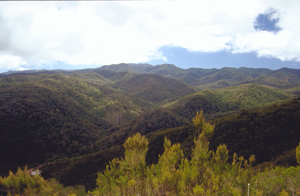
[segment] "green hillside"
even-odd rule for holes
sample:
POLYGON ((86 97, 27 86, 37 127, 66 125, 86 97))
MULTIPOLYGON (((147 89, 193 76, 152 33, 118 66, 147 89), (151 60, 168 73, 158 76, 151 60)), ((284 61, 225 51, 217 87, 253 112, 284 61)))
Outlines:
POLYGON ((213 121, 216 127, 215 129, 215 133, 211 140, 211 146, 214 150, 221 143, 225 143, 228 147, 230 153, 235 152, 240 155, 247 156, 251 154, 255 154, 257 163, 261 163, 265 161, 268 161, 284 152, 295 148, 298 144, 300 140, 300 133, 299 128, 300 124, 300 98, 296 98, 290 101, 284 101, 280 103, 270 105, 262 109, 252 110, 243 110, 238 113, 220 118, 213 121))
POLYGON ((110 70, 118 72, 123 72, 146 73, 164 76, 171 78, 177 79, 194 86, 198 86, 199 89, 213 89, 222 88, 239 84, 244 83, 253 83, 260 84, 282 88, 289 88, 294 87, 298 85, 300 81, 300 74, 299 70, 295 69, 284 68, 277 70, 250 68, 240 67, 242 68, 233 68, 227 67, 220 69, 209 69, 195 68, 183 69, 179 68, 174 65, 170 64, 165 64, 152 66, 148 64, 116 64, 99 68, 99 70, 110 70))
MULTIPOLYGON (((238 156, 243 156, 246 158, 253 154, 255 155, 255 163, 261 163, 264 161, 268 161, 277 156, 286 150, 295 149, 300 140, 297 132, 299 125, 300 111, 299 105, 300 99, 299 98, 288 101, 285 101, 256 110, 244 110, 239 113, 218 119, 210 122, 215 124, 215 132, 210 141, 210 148, 215 151, 219 145, 225 143, 228 149, 230 163, 232 159, 233 152, 236 152, 238 156)), ((103 163, 107 164, 112 155, 120 156, 124 153, 124 149, 119 145, 106 150, 73 160, 68 160, 51 165, 46 166, 45 170, 52 176, 62 179, 63 184, 72 185, 75 179, 77 184, 84 184, 89 187, 95 187, 94 183, 96 178, 96 170, 101 171, 104 167, 103 163), (66 170, 62 169, 61 165, 65 165, 66 170)), ((185 157, 191 158, 192 149, 194 148, 194 139, 197 135, 197 130, 192 125, 148 133, 146 137, 149 143, 149 149, 146 156, 147 163, 158 163, 159 159, 158 155, 164 153, 164 138, 166 137, 170 139, 172 143, 180 143, 180 145, 185 157)), ((263 173, 258 176, 261 181, 263 173)), ((292 158, 296 159, 294 153, 292 158)), ((262 184, 260 187, 264 187, 262 184)))
MULTIPOLYGON (((296 98, 288 101, 287 100, 272 104, 266 107, 262 107, 255 110, 243 110, 238 113, 230 115, 210 121, 210 123, 215 124, 215 131, 210 140, 210 149, 215 150, 221 144, 226 144, 229 152, 230 161, 234 152, 239 156, 243 156, 246 158, 253 154, 256 156, 256 165, 266 161, 270 161, 277 157, 281 156, 284 152, 294 149, 300 141, 299 133, 298 129, 300 116, 300 98, 296 98)), ((104 143, 115 142, 111 148, 102 150, 97 153, 84 156, 74 160, 66 160, 50 165, 45 166, 45 170, 47 174, 58 179, 66 185, 84 184, 88 187, 95 187, 94 180, 96 177, 96 172, 104 168, 103 164, 107 164, 108 160, 113 157, 120 157, 124 152, 121 146, 128 136, 132 136, 140 128, 138 124, 135 129, 128 129, 125 136, 120 137, 118 140, 112 140, 117 138, 117 135, 108 141, 103 141, 104 143), (65 165, 66 170, 61 168, 60 165, 65 165)), ((157 163, 159 156, 163 151, 164 138, 166 137, 174 143, 180 143, 182 151, 186 157, 190 159, 194 143, 194 138, 197 137, 197 130, 191 125, 184 125, 180 127, 166 129, 158 128, 154 131, 148 133, 143 132, 149 142, 149 149, 146 158, 147 164, 157 163)), ((279 164, 283 164, 287 165, 295 163, 294 151, 291 151, 293 155, 288 155, 289 157, 282 156, 279 164)), ((118 134, 123 132, 116 131, 118 134)), ((140 120, 139 122, 148 122, 140 120)))
POLYGON ((152 74, 159 75, 171 78, 175 78, 177 79, 186 74, 187 73, 186 70, 179 68, 174 65, 170 64, 164 64, 160 65, 154 66, 152 68, 148 68, 144 71, 146 71, 146 73, 152 74))
POLYGON ((141 74, 139 75, 135 75, 127 79, 115 83, 115 87, 119 89, 128 95, 135 98, 148 101, 154 104, 159 104, 177 98, 182 97, 182 96, 196 92, 196 89, 184 83, 174 79, 171 79, 156 75, 148 74, 141 74))
POLYGON ((216 93, 220 94, 220 95, 230 108, 244 109, 253 107, 266 105, 266 104, 286 99, 293 96, 292 94, 288 94, 281 90, 276 89, 261 85, 255 84, 241 84, 243 85, 239 85, 231 87, 219 89, 215 90, 216 93))
POLYGON ((276 70, 268 74, 269 76, 274 77, 286 82, 290 83, 292 85, 299 84, 300 80, 300 71, 298 69, 282 68, 283 69, 276 70))
POLYGON ((204 77, 200 79, 197 86, 213 83, 214 83, 221 80, 225 80, 232 85, 236 84, 251 77, 256 77, 265 73, 269 71, 268 70, 264 71, 264 70, 253 69, 239 68, 240 69, 232 68, 222 68, 215 73, 204 77))
POLYGON ((126 72, 140 74, 153 74, 167 77, 177 79, 194 86, 198 86, 199 89, 211 89, 222 88, 243 83, 254 83, 283 88, 289 88, 297 86, 300 81, 300 75, 299 70, 295 69, 284 68, 277 70, 250 68, 240 67, 242 68, 235 68, 227 67, 220 69, 210 69, 196 68, 182 69, 170 64, 155 65, 143 64, 122 63, 120 64, 106 65, 98 68, 78 70, 73 71, 57 70, 48 71, 46 70, 36 71, 32 70, 20 72, 8 72, 3 74, 0 77, 5 77, 8 75, 35 75, 41 73, 50 74, 62 72, 67 74, 75 72, 78 73, 100 73, 102 71, 121 72, 126 72))
POLYGON ((281 90, 277 90, 269 87, 255 84, 244 84, 240 85, 224 88, 213 90, 204 90, 191 94, 169 103, 163 106, 173 111, 184 118, 191 119, 195 115, 196 111, 203 110, 207 118, 211 119, 219 117, 241 109, 245 109, 260 106, 271 103, 277 101, 286 99, 293 96, 292 94, 288 94, 281 90))
POLYGON ((148 64, 143 64, 139 66, 135 64, 123 64, 116 64, 108 66, 104 66, 98 69, 105 70, 110 70, 120 72, 126 71, 130 72, 134 72, 143 74, 145 73, 159 75, 180 80, 191 85, 197 86, 201 89, 208 88, 212 89, 225 87, 226 86, 231 86, 247 80, 253 79, 260 76, 270 74, 274 71, 267 69, 241 68, 231 68, 213 69, 191 68, 187 69, 183 69, 179 68, 174 65, 170 64, 164 64, 160 65, 152 66, 148 64))
MULTIPOLYGON (((99 140, 116 131, 112 131, 131 122, 137 122, 136 118, 156 107, 154 105, 197 91, 192 87, 175 79, 170 79, 155 75, 139 75, 126 72, 115 72, 108 70, 99 70, 88 73, 68 73, 40 74, 13 76, 8 76, 0 79, 0 117, 1 137, 0 142, 1 150, 0 165, 6 165, 16 163, 42 162, 46 160, 62 157, 70 157, 97 151, 103 144, 99 140)), ((161 129, 167 124, 166 120, 168 116, 163 113, 153 117, 153 122, 144 122, 152 124, 147 132, 154 131, 158 125, 161 129), (163 120, 157 121, 160 117, 163 120)), ((180 118, 171 117, 170 127, 182 126, 180 118)))
POLYGON ((97 142, 100 138, 106 135, 105 130, 112 126, 121 124, 138 116, 141 111, 139 107, 135 105, 131 99, 109 87, 97 85, 95 79, 101 84, 103 78, 92 75, 88 77, 86 75, 76 76, 61 74, 25 76, 16 76, 4 78, 0 80, 1 91, 0 104, 1 148, 1 164, 35 162, 40 162, 46 159, 63 156, 72 156, 89 152, 95 150, 97 142), (92 84, 87 81, 93 80, 92 84), (83 78, 88 78, 86 82, 83 78))
POLYGON ((146 64, 118 64, 99 68, 71 71, 57 71, 17 72, 0 75, 0 173, 7 173, 8 169, 27 164, 43 165, 43 175, 47 178, 54 177, 65 185, 73 185, 82 184, 90 189, 96 186, 95 181, 98 171, 103 171, 111 159, 124 156, 123 144, 128 138, 137 133, 144 134, 150 144, 146 160, 147 165, 159 163, 159 155, 163 153, 165 137, 169 138, 172 143, 180 143, 182 152, 186 158, 191 159, 197 130, 192 126, 192 120, 197 111, 203 110, 206 119, 215 125, 215 132, 210 141, 210 148, 215 151, 220 143, 225 143, 229 151, 229 161, 234 153, 247 158, 254 153, 258 164, 266 162, 289 164, 296 160, 290 155, 300 141, 298 131, 299 124, 300 86, 299 74, 297 70, 284 69, 278 70, 239 68, 207 69, 181 69, 168 64, 154 66, 146 64))
POLYGON ((103 70, 111 70, 117 72, 135 72, 135 71, 130 65, 125 63, 120 63, 122 64, 116 64, 104 66, 103 66, 99 69, 103 70))
POLYGON ((128 137, 138 132, 144 135, 151 133, 162 131, 171 128, 175 128, 185 126, 190 124, 190 121, 181 118, 170 110, 160 108, 155 110, 148 112, 140 116, 126 125, 120 127, 114 128, 110 130, 110 135, 100 140, 101 145, 101 149, 106 149, 115 145, 119 145, 123 144, 128 137))
POLYGON ((292 88, 299 85, 300 79, 300 75, 298 70, 293 69, 283 68, 284 69, 275 70, 271 72, 267 72, 266 74, 261 75, 257 77, 249 78, 241 82, 242 83, 251 83, 265 85, 283 89, 288 88, 292 88))

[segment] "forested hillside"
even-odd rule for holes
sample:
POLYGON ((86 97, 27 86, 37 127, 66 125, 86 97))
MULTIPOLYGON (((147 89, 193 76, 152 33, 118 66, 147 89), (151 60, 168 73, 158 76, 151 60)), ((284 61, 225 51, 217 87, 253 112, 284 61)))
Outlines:
POLYGON ((138 133, 145 136, 148 142, 148 149, 145 159, 147 165, 159 163, 160 155, 164 153, 165 136, 173 143, 181 143, 180 147, 184 156, 189 160, 193 158, 194 139, 199 134, 192 121, 198 111, 203 111, 206 120, 215 125, 215 132, 210 138, 209 150, 215 151, 220 144, 226 144, 228 151, 228 160, 232 161, 234 152, 248 159, 253 154, 256 158, 256 165, 265 162, 286 165, 296 165, 296 159, 292 154, 300 141, 299 128, 300 117, 299 113, 300 75, 298 70, 284 69, 276 70, 243 68, 203 69, 181 69, 168 64, 154 66, 146 64, 118 64, 99 68, 71 71, 56 70, 52 71, 35 71, 4 73, 0 78, 0 176, 7 175, 9 169, 13 169, 27 164, 42 165, 43 175, 46 178, 54 177, 65 185, 83 185, 90 190, 96 187, 97 171, 103 171, 112 159, 124 156, 123 143, 130 137, 138 133))
POLYGON ((297 98, 290 101, 271 105, 259 110, 243 110, 236 114, 227 116, 213 121, 216 126, 215 133, 211 140, 211 145, 214 150, 220 143, 224 143, 228 146, 229 152, 235 152, 247 156, 255 153, 257 162, 261 163, 265 161, 269 161, 283 152, 293 149, 299 143, 300 135, 300 98, 297 98))
MULTIPOLYGON (((235 85, 243 83, 252 83, 263 84, 276 87, 282 88, 291 87, 299 84, 300 78, 299 70, 296 69, 284 68, 277 70, 250 68, 240 67, 242 68, 231 68, 227 67, 220 69, 209 69, 195 68, 183 69, 179 68, 174 65, 170 64, 165 64, 153 66, 148 64, 117 64, 110 66, 104 66, 95 70, 112 70, 118 72, 126 72, 147 74, 154 74, 177 79, 185 82, 191 85, 196 86, 200 89, 213 89, 226 87, 235 85)), ((92 68, 90 72, 94 71, 92 68)))
MULTIPOLYGON (((176 80, 154 75, 141 75, 112 72, 114 73, 101 72, 100 74, 96 73, 77 73, 65 74, 61 73, 49 74, 41 74, 5 77, 0 80, 1 89, 0 106, 1 146, 1 164, 39 162, 60 157, 79 155, 97 151, 101 147, 100 139, 109 135, 111 131, 109 130, 127 124, 138 117, 144 114, 159 103, 170 99, 174 99, 196 91, 193 87, 176 80)), ((173 126, 179 125, 180 119, 173 126)))
POLYGON ((63 74, 56 74, 52 75, 17 76, 1 79, 1 107, 0 105, 1 142, 3 152, 1 154, 1 162, 6 163, 13 163, 33 161, 43 161, 54 156, 71 156, 84 153, 91 152, 99 139, 106 134, 104 130, 123 121, 132 119, 139 114, 140 110, 131 99, 112 89, 108 86, 103 86, 100 82, 98 86, 77 77, 63 74), (120 114, 122 114, 122 119, 114 119, 120 114), (15 156, 21 152, 20 156, 15 156))
POLYGON ((171 78, 177 79, 193 86, 196 86, 200 89, 211 89, 222 88, 243 83, 251 83, 262 84, 282 88, 289 88, 298 86, 300 79, 299 70, 296 69, 284 68, 276 70, 240 67, 242 68, 233 68, 227 67, 220 69, 210 69, 196 68, 182 69, 170 64, 157 65, 153 66, 149 64, 130 64, 123 63, 119 64, 107 65, 98 68, 69 71, 61 70, 53 70, 49 71, 45 70, 35 71, 9 72, 1 74, 0 77, 6 77, 10 75, 34 75, 42 73, 100 73, 103 71, 111 71, 120 73, 121 72, 141 74, 153 74, 171 78))
POLYGON ((249 109, 254 107, 266 105, 266 104, 286 99, 293 96, 292 92, 289 94, 269 87, 255 84, 243 84, 235 86, 229 87, 213 90, 203 90, 186 96, 169 103, 163 106, 170 109, 176 113, 184 118, 191 119, 195 115, 195 111, 202 109, 205 113, 208 119, 212 119, 229 114, 235 111, 243 109, 249 109))
MULTIPOLYGON (((86 192, 82 186, 72 187, 64 187, 55 180, 48 181, 39 175, 29 175, 30 171, 25 167, 23 171, 19 168, 16 173, 10 172, 7 177, 0 177, 0 192, 15 195, 104 195, 204 195, 242 195, 246 194, 250 195, 287 195, 294 194, 299 192, 299 166, 286 168, 280 167, 271 168, 262 172, 252 167, 255 161, 255 157, 253 154, 247 159, 234 153, 231 161, 228 160, 229 156, 226 144, 220 144, 215 151, 209 149, 209 141, 214 132, 215 125, 205 122, 202 111, 193 118, 193 125, 197 132, 197 136, 194 139, 194 145, 192 149, 191 158, 187 159, 184 155, 180 143, 173 143, 165 137, 163 143, 164 152, 159 156, 158 162, 149 166, 146 162, 149 141, 139 133, 127 138, 123 145, 125 150, 123 158, 116 158, 112 159, 103 171, 98 172, 96 182, 96 188, 86 192)), ((294 155, 297 159, 298 166, 300 163, 300 142, 295 151, 294 155)))

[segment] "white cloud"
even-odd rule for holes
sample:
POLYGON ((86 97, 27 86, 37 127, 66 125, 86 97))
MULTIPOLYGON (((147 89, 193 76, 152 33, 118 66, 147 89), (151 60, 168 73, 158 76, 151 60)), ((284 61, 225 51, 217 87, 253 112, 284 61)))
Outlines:
POLYGON ((297 35, 293 35, 293 33, 288 30, 282 30, 276 34, 269 32, 264 31, 254 32, 245 37, 240 37, 235 40, 236 41, 234 45, 236 47, 233 52, 247 52, 256 51, 259 57, 264 57, 277 58, 283 61, 290 60, 295 60, 299 61, 300 47, 299 49, 300 44, 300 40, 297 35))
POLYGON ((286 60, 300 60, 300 27, 297 23, 300 17, 298 0, 290 0, 288 4, 284 1, 257 0, 249 1, 232 0, 226 1, 219 0, 205 1, 200 0, 196 1, 189 1, 129 1, 69 2, 0 2, 0 70, 24 68, 42 68, 58 61, 76 66, 81 65, 96 65, 126 62, 145 62, 155 59, 167 60, 159 49, 163 46, 177 46, 185 48, 190 51, 201 52, 212 52, 227 50, 235 53, 248 52, 255 52, 260 56, 264 56, 286 60), (263 31, 254 31, 253 23, 258 14, 272 8, 278 10, 280 19, 278 24, 282 30, 275 34, 263 31))
POLYGON ((7 55, 0 55, 0 68, 7 68, 8 70, 11 69, 11 70, 18 69, 25 69, 25 68, 21 66, 25 64, 26 64, 26 60, 25 62, 21 57, 17 56, 7 55))

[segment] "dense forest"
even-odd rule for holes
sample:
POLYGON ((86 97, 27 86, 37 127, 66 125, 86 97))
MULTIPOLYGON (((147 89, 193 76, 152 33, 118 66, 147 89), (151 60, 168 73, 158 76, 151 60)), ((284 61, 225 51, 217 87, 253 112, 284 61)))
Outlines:
POLYGON ((116 64, 93 69, 66 71, 61 70, 12 72, 0 74, 0 177, 0 189, 3 193, 33 195, 210 195, 246 195, 248 188, 252 195, 296 195, 300 193, 296 187, 299 185, 296 149, 300 141, 299 123, 300 113, 300 71, 284 68, 279 70, 240 68, 206 69, 181 69, 168 64, 154 66, 146 64, 116 64), (29 171, 38 167, 42 176, 30 176, 29 171))
MULTIPOLYGON (((72 187, 64 187, 54 179, 50 180, 46 180, 39 175, 35 175, 31 176, 27 168, 23 170, 19 169, 15 174, 10 172, 8 176, 4 178, 0 177, 0 183, 5 189, 9 195, 15 195, 19 194, 24 195, 244 195, 247 193, 253 195, 294 195, 300 192, 298 187, 300 178, 299 176, 300 166, 284 168, 285 167, 276 167, 267 169, 262 172, 252 167, 255 161, 255 156, 252 155, 247 159, 234 153, 231 163, 228 160, 228 150, 226 144, 220 144, 215 151, 209 150, 209 140, 214 133, 215 125, 205 122, 202 111, 193 118, 193 124, 197 131, 198 136, 194 138, 194 145, 191 155, 191 159, 185 158, 180 143, 172 144, 170 140, 164 137, 164 151, 159 157, 158 164, 146 165, 146 156, 148 149, 148 142, 145 136, 138 133, 128 138, 124 144, 125 154, 123 158, 116 158, 110 161, 103 172, 99 172, 96 181, 97 185, 94 190, 86 192, 82 186, 72 187)), ((300 164, 300 143, 296 150, 297 163, 300 164)))

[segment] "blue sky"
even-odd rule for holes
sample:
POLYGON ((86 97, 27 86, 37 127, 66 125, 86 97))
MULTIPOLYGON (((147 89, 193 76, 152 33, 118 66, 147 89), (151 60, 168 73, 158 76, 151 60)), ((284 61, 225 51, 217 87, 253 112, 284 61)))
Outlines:
POLYGON ((300 5, 300 1, 296 0, 283 1, 279 0, 270 1, 266 0, 253 1, 235 0, 224 1, 220 0, 208 0, 171 1, 165 0, 163 1, 65 1, 41 2, 37 1, 25 2, 0 2, 0 73, 10 70, 45 69, 75 69, 99 67, 103 65, 122 63, 149 63, 153 65, 168 63, 184 68, 196 67, 207 68, 238 67, 248 67, 278 69, 285 67, 300 69, 300 13, 298 9, 300 5))
MULTIPOLYGON (((240 53, 234 54, 230 52, 226 51, 221 51, 208 53, 202 52, 190 52, 183 48, 177 47, 165 47, 161 49, 164 55, 168 59, 167 63, 172 64, 185 69, 192 67, 199 67, 208 69, 213 68, 234 67, 238 68, 239 67, 265 68, 267 68, 275 70, 284 67, 295 69, 300 69, 300 63, 295 61, 281 61, 280 59, 263 57, 258 58, 256 53, 252 52, 253 53, 240 53)), ((166 63, 165 61, 161 60, 155 60, 148 62, 153 65, 166 63)))
MULTIPOLYGON (((162 47, 160 49, 165 57, 168 59, 168 63, 177 65, 182 68, 196 67, 209 68, 236 67, 268 68, 271 69, 279 69, 283 67, 287 67, 296 69, 300 69, 300 62, 295 61, 291 60, 287 60, 283 61, 277 58, 267 57, 259 57, 255 52, 235 53, 235 54, 231 52, 226 50, 214 52, 191 52, 184 48, 180 47, 162 47)), ((279 14, 277 10, 271 8, 260 14, 254 19, 253 26, 256 31, 260 31, 271 32, 275 34, 282 30, 278 25, 280 19, 278 15, 279 14)), ((162 60, 155 60, 148 63, 153 64, 161 64, 165 62, 162 60)))

